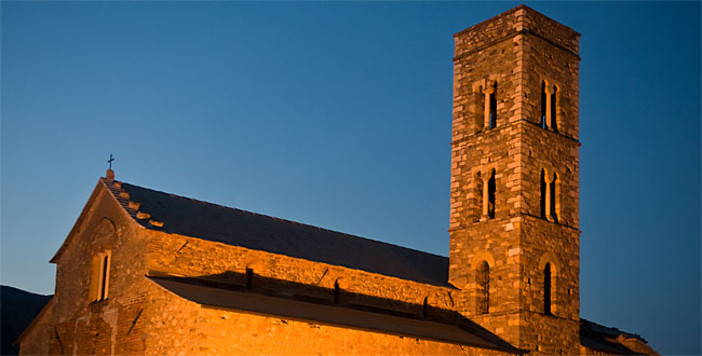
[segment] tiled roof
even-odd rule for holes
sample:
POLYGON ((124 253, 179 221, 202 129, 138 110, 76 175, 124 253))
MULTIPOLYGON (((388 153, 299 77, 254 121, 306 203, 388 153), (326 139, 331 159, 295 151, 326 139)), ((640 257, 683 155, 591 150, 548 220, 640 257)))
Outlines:
POLYGON ((102 180, 134 220, 149 229, 187 236, 324 263, 440 286, 448 286, 448 258, 407 248, 300 223, 218 205, 120 182, 110 182, 102 180))

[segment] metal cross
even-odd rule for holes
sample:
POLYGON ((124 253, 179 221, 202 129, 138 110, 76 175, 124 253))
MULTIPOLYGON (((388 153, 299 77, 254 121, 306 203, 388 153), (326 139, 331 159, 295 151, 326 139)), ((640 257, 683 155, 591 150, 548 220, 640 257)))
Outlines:
POLYGON ((113 157, 111 153, 110 155, 110 159, 106 162, 109 163, 109 168, 111 171, 112 163, 115 159, 113 157))

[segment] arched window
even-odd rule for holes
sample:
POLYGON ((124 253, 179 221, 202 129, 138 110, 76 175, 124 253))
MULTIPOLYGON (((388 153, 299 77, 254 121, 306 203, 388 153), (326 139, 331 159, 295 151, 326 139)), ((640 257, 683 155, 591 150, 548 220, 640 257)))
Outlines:
POLYGON ((547 123, 546 119, 547 113, 547 100, 546 85, 545 81, 542 81, 541 88, 541 116, 540 114, 541 120, 541 127, 543 128, 547 128, 547 123))
POLYGON ((428 314, 428 297, 426 297, 424 298, 423 307, 423 318, 426 319, 428 314))
POLYGON ((544 268, 544 314, 549 315, 553 315, 551 310, 552 302, 552 276, 551 263, 547 262, 544 268))
POLYGON ((550 204, 550 215, 553 221, 558 222, 558 218, 557 214, 556 203, 557 184, 558 176, 554 172, 552 181, 550 184, 550 198, 549 196, 550 204))
POLYGON ((476 271, 477 293, 476 303, 477 305, 477 314, 485 314, 489 312, 489 286, 490 276, 489 265, 485 260, 479 263, 476 271))
POLYGON ((547 189, 547 185, 545 171, 544 169, 541 170, 540 185, 540 212, 541 218, 546 219, 546 213, 547 215, 546 206, 547 196, 548 194, 547 189))
POLYGON ((494 168, 491 173, 490 180, 489 178, 488 183, 487 194, 488 192, 487 201, 488 204, 487 209, 487 214, 490 219, 495 218, 496 183, 495 179, 496 173, 494 168))

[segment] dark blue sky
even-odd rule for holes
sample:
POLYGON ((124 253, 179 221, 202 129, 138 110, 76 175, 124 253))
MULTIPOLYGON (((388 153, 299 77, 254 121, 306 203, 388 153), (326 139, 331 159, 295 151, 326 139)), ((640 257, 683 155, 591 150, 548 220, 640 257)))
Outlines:
MULTIPOLYGON (((512 8, 518 3, 444 2, 379 3, 119 2, 3 2, 1 6, 1 123, 2 283, 41 293, 53 293, 54 267, 48 261, 66 236, 113 152, 117 180, 385 241, 447 256, 448 236, 453 33, 512 8)), ((581 313, 584 318, 641 334, 662 353, 700 354, 700 2, 549 3, 537 2, 529 6, 581 32, 581 313)))

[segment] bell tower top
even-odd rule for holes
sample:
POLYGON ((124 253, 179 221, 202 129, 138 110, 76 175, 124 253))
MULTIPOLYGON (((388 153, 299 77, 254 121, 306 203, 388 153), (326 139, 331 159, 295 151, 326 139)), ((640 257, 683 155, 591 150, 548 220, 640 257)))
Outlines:
POLYGON ((493 43, 513 37, 521 33, 529 33, 550 42, 566 51, 570 52, 579 57, 579 41, 580 33, 540 13, 525 5, 519 5, 513 9, 454 34, 456 41, 456 58, 468 52, 478 50, 482 47, 489 47, 493 43), (460 41, 466 41, 470 43, 472 48, 459 46, 460 41))
POLYGON ((463 113, 471 112, 464 122, 454 117, 454 128, 461 128, 459 137, 454 129, 454 140, 460 137, 482 131, 482 127, 489 127, 524 120, 554 128, 560 133, 573 139, 578 140, 578 126, 577 107, 579 64, 579 33, 524 5, 520 6, 468 28, 455 34, 454 77, 454 114, 457 109, 456 105, 463 105, 463 113), (502 102, 503 110, 497 107, 492 109, 494 118, 490 119, 490 103, 484 106, 485 100, 490 100, 488 96, 466 101, 464 95, 486 94, 493 89, 510 96, 497 99, 496 107, 502 102), (555 93, 553 105, 560 104, 553 110, 543 110, 540 98, 542 92, 555 93), (552 120, 546 120, 545 113, 553 111, 552 120), (570 99, 563 102, 555 102, 556 97, 570 99), (567 107, 574 108, 566 112, 554 112, 567 107), (479 107, 470 107, 477 103, 479 107))

